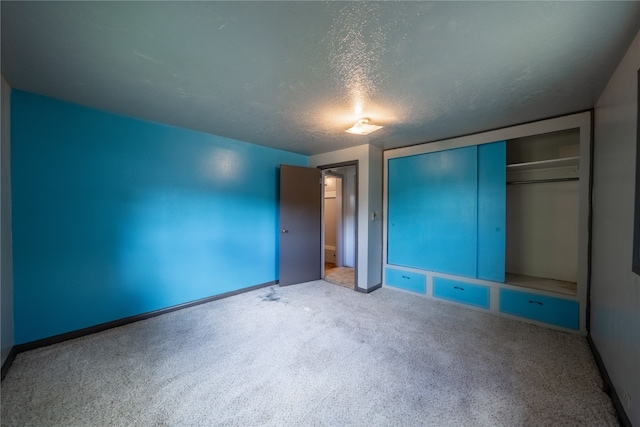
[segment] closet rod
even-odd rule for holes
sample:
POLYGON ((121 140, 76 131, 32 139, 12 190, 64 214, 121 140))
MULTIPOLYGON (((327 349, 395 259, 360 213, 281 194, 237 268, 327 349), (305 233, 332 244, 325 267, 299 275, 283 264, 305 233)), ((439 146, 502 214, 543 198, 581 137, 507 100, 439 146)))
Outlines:
POLYGON ((507 182, 507 185, 517 185, 526 184, 543 183, 560 182, 573 181, 577 181, 580 179, 577 177, 572 177, 568 178, 561 178, 547 179, 531 180, 517 181, 513 181, 507 182))

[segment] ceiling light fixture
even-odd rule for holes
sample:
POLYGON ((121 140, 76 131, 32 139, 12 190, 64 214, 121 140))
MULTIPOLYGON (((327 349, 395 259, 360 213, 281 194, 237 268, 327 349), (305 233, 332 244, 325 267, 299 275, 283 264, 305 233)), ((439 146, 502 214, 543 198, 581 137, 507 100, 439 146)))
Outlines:
POLYGON ((360 135, 366 135, 377 130, 382 128, 384 126, 379 126, 370 124, 370 118, 361 118, 350 128, 345 132, 360 135))

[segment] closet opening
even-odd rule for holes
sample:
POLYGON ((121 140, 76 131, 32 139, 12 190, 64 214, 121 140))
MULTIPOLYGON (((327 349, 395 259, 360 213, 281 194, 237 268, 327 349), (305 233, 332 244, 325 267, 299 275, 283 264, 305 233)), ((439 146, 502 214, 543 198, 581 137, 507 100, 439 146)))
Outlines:
POLYGON ((579 175, 580 159, 580 129, 567 130, 507 140, 506 149, 507 162, 505 282, 512 285, 575 296, 577 292, 578 262, 578 233, 580 189, 579 175))
POLYGON ((356 235, 357 199, 356 195, 357 181, 357 168, 354 163, 342 166, 334 166, 323 170, 323 251, 323 280, 351 289, 355 289, 356 279, 356 250, 357 242, 356 235))

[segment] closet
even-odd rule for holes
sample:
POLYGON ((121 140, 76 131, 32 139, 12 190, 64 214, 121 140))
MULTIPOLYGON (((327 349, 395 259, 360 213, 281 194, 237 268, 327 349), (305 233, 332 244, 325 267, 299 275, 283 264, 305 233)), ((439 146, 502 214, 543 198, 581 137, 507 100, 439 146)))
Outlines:
POLYGON ((505 141, 392 159, 388 164, 388 263, 398 265, 489 280, 504 281, 505 168, 505 141))
POLYGON ((505 282, 513 285, 575 296, 577 292, 578 245, 580 143, 579 128, 556 132, 508 140, 506 145, 507 161, 505 282))
POLYGON ((569 331, 585 333, 588 266, 588 245, 590 114, 581 113, 574 115, 449 140, 386 151, 384 177, 385 213, 384 238, 385 252, 383 285, 499 314, 569 331))

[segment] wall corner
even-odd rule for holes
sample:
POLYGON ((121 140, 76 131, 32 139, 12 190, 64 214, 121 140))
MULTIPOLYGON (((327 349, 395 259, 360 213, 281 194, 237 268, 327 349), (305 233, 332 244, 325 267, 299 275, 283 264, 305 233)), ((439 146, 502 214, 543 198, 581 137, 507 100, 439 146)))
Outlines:
POLYGON ((1 347, 1 360, 3 365, 13 348, 14 342, 13 297, 13 268, 11 222, 11 172, 10 168, 11 150, 11 108, 11 87, 2 76, 1 81, 1 105, 0 109, 1 117, 0 131, 1 139, 0 162, 0 185, 1 189, 0 210, 0 257, 1 265, 0 286, 0 325, 1 347))

